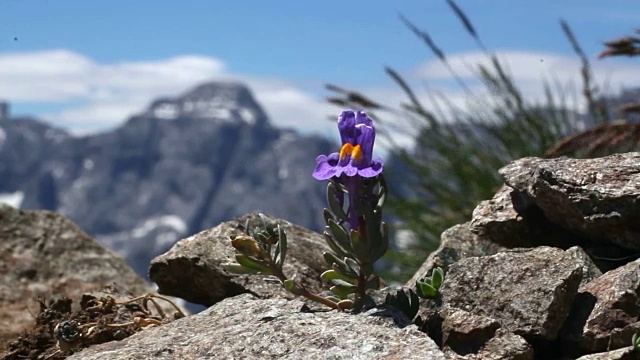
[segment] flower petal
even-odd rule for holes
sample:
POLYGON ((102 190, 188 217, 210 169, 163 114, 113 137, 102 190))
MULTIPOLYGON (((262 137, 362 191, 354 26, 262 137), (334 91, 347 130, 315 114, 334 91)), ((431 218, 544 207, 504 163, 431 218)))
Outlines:
POLYGON ((372 161, 371 166, 364 168, 358 170, 358 175, 367 178, 376 176, 382 172, 383 168, 383 163, 381 158, 377 157, 372 161))
POLYGON ((316 159, 316 166, 312 174, 315 179, 320 180, 326 180, 336 175, 336 166, 338 154, 337 153, 333 153, 328 156, 324 155, 319 155, 316 159))
POLYGON ((363 161, 366 167, 371 163, 373 153, 373 149, 375 137, 375 131, 373 127, 362 124, 355 125, 358 129, 359 137, 358 135, 357 143, 361 146, 363 154, 363 161))
POLYGON ((373 127, 373 121, 367 116, 366 112, 363 111, 359 111, 357 114, 355 121, 356 124, 365 124, 366 126, 373 127))
POLYGON ((349 143, 354 144, 356 139, 355 128, 356 123, 355 114, 352 110, 345 110, 340 114, 338 121, 338 126, 341 138, 342 144, 349 143))
POLYGON ((350 164, 349 164, 346 166, 342 167, 342 173, 350 177, 355 176, 357 173, 358 175, 358 168, 350 164))

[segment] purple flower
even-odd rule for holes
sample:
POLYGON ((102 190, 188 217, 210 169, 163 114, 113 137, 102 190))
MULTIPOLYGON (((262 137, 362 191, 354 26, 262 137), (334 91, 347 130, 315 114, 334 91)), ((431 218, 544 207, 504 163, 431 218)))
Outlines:
POLYGON ((376 176, 382 172, 383 164, 380 158, 372 159, 373 148, 375 137, 375 129, 372 121, 363 111, 359 111, 357 115, 351 110, 347 110, 342 112, 338 120, 338 126, 341 138, 342 144, 340 151, 329 155, 321 155, 316 158, 316 166, 313 172, 313 177, 319 180, 325 180, 343 175, 350 177, 358 176, 367 178, 376 176))

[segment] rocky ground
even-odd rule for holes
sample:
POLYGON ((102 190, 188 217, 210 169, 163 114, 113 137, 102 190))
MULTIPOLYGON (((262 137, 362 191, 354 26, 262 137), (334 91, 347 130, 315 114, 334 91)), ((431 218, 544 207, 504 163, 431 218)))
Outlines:
MULTIPOLYGON (((357 315, 331 309, 290 296, 276 283, 261 277, 226 273, 221 266, 234 256, 229 237, 245 231, 245 220, 256 221, 254 213, 180 240, 171 250, 150 262, 150 278, 158 284, 160 294, 177 296, 209 307, 204 312, 171 321, 173 310, 164 310, 163 317, 146 298, 132 299, 146 291, 93 296, 83 295, 86 289, 117 279, 130 269, 110 270, 119 263, 91 247, 83 253, 72 246, 75 236, 60 236, 67 232, 46 230, 52 223, 37 221, 17 226, 23 219, 60 219, 50 213, 27 213, 4 208, 0 211, 1 252, 9 274, 2 278, 0 305, 4 319, 23 319, 22 329, 31 329, 27 335, 6 334, 5 358, 129 359, 134 358, 172 359, 181 358, 214 359, 266 358, 301 359, 539 359, 622 360, 640 358, 630 339, 640 331, 640 200, 640 153, 627 153, 591 160, 525 158, 514 162, 500 170, 506 182, 493 198, 479 204, 469 222, 452 227, 442 234, 440 248, 431 254, 403 291, 415 286, 415 281, 431 274, 436 266, 444 269, 445 277, 436 299, 421 299, 417 316, 381 301, 395 288, 371 292, 376 303, 357 315), (23 309, 29 297, 59 292, 63 300, 39 302, 40 311, 32 316, 23 309), (59 271, 39 269, 46 266, 38 254, 59 254, 47 260, 54 263, 65 254, 75 254, 56 264, 77 264, 59 271), (94 273, 110 275, 103 278, 83 273, 98 253, 103 260, 94 273), (59 239, 53 243, 67 247, 64 252, 48 246, 47 239, 59 239), (66 336, 79 338, 67 346, 59 341, 66 336), (83 275, 88 283, 76 280, 83 275)), ((323 285, 317 278, 323 268, 322 251, 326 248, 322 236, 279 219, 272 219, 287 231, 290 247, 285 272, 302 280, 309 289, 322 292, 323 285)))
POLYGON ((151 296, 134 297, 130 296, 124 298, 113 289, 108 289, 110 295, 104 294, 100 297, 84 294, 79 301, 79 310, 73 310, 73 300, 66 297, 48 301, 38 299, 39 309, 35 317, 35 325, 25 330, 15 340, 7 340, 0 350, 3 359, 9 360, 28 359, 64 359, 71 354, 93 345, 124 339, 142 330, 167 323, 175 319, 185 316, 179 308, 172 314, 165 314, 161 307, 155 304, 167 300, 151 296))

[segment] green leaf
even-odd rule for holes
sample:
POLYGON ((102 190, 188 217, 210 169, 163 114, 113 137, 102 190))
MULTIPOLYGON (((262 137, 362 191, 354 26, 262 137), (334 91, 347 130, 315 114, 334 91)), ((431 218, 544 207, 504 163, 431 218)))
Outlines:
POLYGON ((358 274, 360 273, 360 267, 358 263, 353 259, 348 257, 344 257, 344 262, 346 265, 353 273, 358 274))
POLYGON ((411 290, 408 291, 408 296, 404 289, 400 289, 394 293, 388 293, 385 299, 385 304, 393 306, 400 310, 410 319, 414 319, 417 314, 419 310, 419 299, 417 295, 411 290))
POLYGON ((417 288, 419 291, 421 296, 427 298, 435 298, 437 295, 437 290, 430 284, 426 282, 418 282, 418 284, 417 288))
POLYGON ((352 278, 357 279, 358 275, 357 273, 356 273, 343 262, 339 262, 341 263, 334 263, 331 268, 350 278, 352 278))
POLYGON ((370 262, 369 253, 369 249, 368 244, 363 241, 362 240, 358 231, 352 229, 350 233, 351 242, 351 246, 354 251, 355 257, 361 262, 370 262))
POLYGON ((344 299, 348 297, 348 295, 356 291, 356 287, 354 286, 339 285, 335 285, 330 288, 330 291, 337 295, 340 299, 344 299))
POLYGON ((432 279, 431 284, 437 291, 440 288, 443 282, 444 278, 444 273, 442 269, 443 268, 438 267, 433 270, 433 272, 431 277, 432 279))
POLYGON ((294 281, 293 279, 285 279, 287 280, 283 281, 283 284, 286 290, 296 295, 300 295, 301 291, 301 290, 294 281))
POLYGON ((328 227, 327 225, 327 229, 323 234, 325 240, 329 246, 337 255, 341 257, 345 257, 348 255, 347 251, 334 241, 333 238, 329 232, 328 227))
POLYGON ((411 313, 415 315, 419 312, 420 306, 420 301, 416 293, 409 289, 409 293, 411 306, 411 313))
POLYGON ((338 202, 337 191, 338 191, 333 183, 329 182, 327 186, 327 201, 331 212, 334 216, 342 221, 348 221, 348 217, 339 201, 338 202))
POLYGON ((350 284, 354 284, 357 282, 357 278, 351 278, 342 274, 338 271, 337 271, 333 269, 332 270, 328 270, 322 273, 320 278, 327 282, 331 282, 335 283, 337 279, 338 280, 341 280, 350 284))
POLYGON ((262 213, 258 213, 258 215, 262 223, 262 229, 265 230, 269 229, 270 225, 269 221, 266 216, 262 213))
POLYGON ((275 251, 275 263, 277 267, 281 269, 283 265, 286 258, 287 248, 287 240, 285 232, 281 229, 280 225, 277 225, 278 237, 279 239, 275 251))
POLYGON ((379 189, 377 206, 381 209, 386 200, 387 194, 387 186, 385 178, 382 173, 381 175, 380 173, 379 180, 380 187, 379 189))
POLYGON ((334 254, 329 252, 323 252, 323 257, 327 265, 331 266, 335 263, 339 263, 343 262, 334 254))
POLYGON ((328 222, 331 218, 331 220, 335 220, 333 214, 326 208, 324 208, 323 211, 323 217, 326 224, 328 224, 328 222))
POLYGON ((256 259, 246 256, 247 255, 236 254, 235 258, 238 263, 243 266, 252 269, 256 270, 264 274, 272 274, 272 270, 268 266, 256 259))
POLYGON ((261 273, 260 272, 260 271, 250 268, 245 267, 240 264, 236 263, 223 263, 225 264, 221 264, 221 266, 225 271, 236 274, 247 274, 252 275, 261 273))
POLYGON ((329 220, 328 225, 331 234, 336 243, 340 245, 346 251, 350 252, 354 249, 351 249, 351 241, 349 235, 345 229, 333 220, 329 220))
POLYGON ((265 250, 251 237, 244 235, 232 237, 231 244, 236 250, 242 254, 256 258, 263 259, 269 258, 269 254, 267 254, 265 250))
POLYGON ((404 291, 400 290, 396 292, 396 299, 398 308, 403 310, 405 309, 409 309, 410 305, 409 300, 404 291))

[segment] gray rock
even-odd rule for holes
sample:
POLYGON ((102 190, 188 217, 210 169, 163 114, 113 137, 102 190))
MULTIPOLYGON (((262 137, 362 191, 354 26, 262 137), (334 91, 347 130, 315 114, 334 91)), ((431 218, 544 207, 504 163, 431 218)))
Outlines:
POLYGON ((563 332, 563 340, 571 347, 579 346, 582 352, 597 352, 625 347, 629 345, 633 334, 640 331, 640 323, 638 319, 640 315, 640 268, 640 260, 636 260, 622 267, 612 270, 581 287, 572 313, 563 332))
POLYGON ((462 259, 450 267, 441 289, 444 307, 448 309, 455 308, 464 310, 476 315, 487 316, 498 320, 503 328, 530 341, 544 340, 551 341, 556 339, 559 331, 568 315, 582 277, 582 263, 560 249, 547 247, 540 247, 530 250, 501 252, 495 255, 462 259))
POLYGON ((544 212, 545 217, 552 222, 572 231, 579 233, 595 242, 616 244, 628 249, 640 250, 640 231, 637 225, 640 215, 640 153, 624 153, 593 159, 572 159, 566 158, 552 159, 526 158, 515 161, 500 170, 507 184, 526 197, 544 212))
POLYGON ((508 332, 502 333, 498 329, 498 334, 494 338, 490 339, 477 355, 476 359, 481 360, 534 360, 534 348, 522 337, 508 332))
POLYGON ((491 200, 483 201, 474 209, 469 227, 472 232, 496 243, 501 243, 508 247, 526 247, 531 246, 531 239, 525 221, 514 208, 512 200, 512 195, 513 189, 507 186, 502 186, 491 200))
POLYGON ((636 360, 640 357, 637 351, 632 347, 623 348, 611 351, 593 354, 583 356, 578 358, 577 360, 636 360))
POLYGON ((443 346, 448 348, 460 355, 466 355, 476 353, 491 339, 495 336, 496 332, 500 327, 499 322, 492 318, 480 315, 476 315, 466 311, 458 309, 449 309, 448 313, 443 317, 445 318, 442 325, 443 339, 443 346))
POLYGON ((304 303, 298 300, 272 299, 257 299, 251 295, 245 294, 233 298, 225 299, 201 313, 174 321, 168 324, 140 332, 120 342, 112 342, 95 346, 70 356, 68 360, 127 359, 177 359, 351 359, 445 359, 444 355, 430 338, 411 325, 400 328, 396 323, 406 325, 408 318, 392 309, 373 309, 361 315, 352 315, 336 311, 320 312, 301 312, 304 303))
POLYGON ((561 247, 565 249, 583 241, 573 234, 548 220, 543 213, 526 195, 514 190, 510 186, 503 185, 491 200, 483 201, 474 209, 469 227, 472 232, 492 242, 508 248, 547 246, 561 247))
POLYGON ((81 230, 71 221, 59 214, 47 211, 22 211, 0 204, 0 324, 0 339, 12 338, 22 331, 34 325, 35 321, 29 310, 36 311, 38 305, 33 299, 37 298, 68 297, 77 302, 83 293, 96 291, 113 284, 136 295, 152 292, 153 288, 133 271, 121 258, 103 247, 81 230))
POLYGON ((440 267, 447 271, 450 265, 464 258, 491 255, 508 249, 490 241, 484 237, 472 233, 469 229, 469 223, 459 224, 444 231, 441 236, 441 241, 438 249, 431 253, 427 259, 410 280, 406 284, 407 287, 414 288, 416 281, 422 279, 430 273, 433 268, 440 267))
MULTIPOLYGON (((252 227, 258 225, 258 214, 250 214, 219 225, 179 241, 170 251, 155 258, 151 263, 148 276, 158 285, 158 293, 179 297, 191 302, 209 306, 226 298, 243 293, 251 293, 261 297, 275 297, 294 298, 292 294, 286 291, 279 282, 270 280, 260 276, 239 275, 227 273, 220 265, 234 260, 235 251, 230 243, 230 236, 243 234, 246 218, 252 219, 252 227)), ((299 284, 315 292, 323 291, 320 274, 328 268, 322 257, 323 252, 330 251, 322 235, 280 219, 268 218, 277 223, 286 231, 288 242, 287 258, 283 270, 289 278, 295 278, 299 284)))
POLYGON ((583 275, 580 284, 582 286, 597 278, 602 275, 602 273, 592 260, 590 256, 579 246, 575 246, 566 250, 567 254, 579 260, 582 264, 583 275))
POLYGON ((526 342, 521 336, 515 335, 509 332, 505 332, 500 329, 496 332, 496 336, 487 341, 485 345, 480 349, 478 353, 470 354, 464 356, 456 354, 449 349, 445 349, 445 354, 449 360, 534 360, 534 351, 531 345, 526 342))

